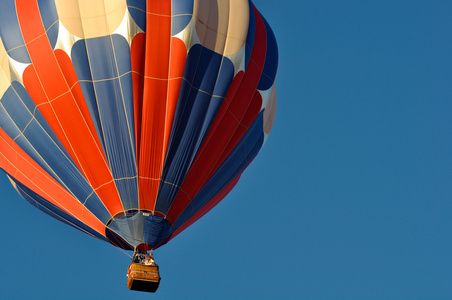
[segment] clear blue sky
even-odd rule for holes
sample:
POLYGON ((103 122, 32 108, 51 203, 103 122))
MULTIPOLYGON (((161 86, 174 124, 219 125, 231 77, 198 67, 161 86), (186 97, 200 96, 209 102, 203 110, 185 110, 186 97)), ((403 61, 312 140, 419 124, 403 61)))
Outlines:
POLYGON ((65 299, 249 299, 452 299, 452 124, 452 1, 388 1, 322 1, 254 0, 255 4, 272 26, 279 44, 280 60, 277 82, 278 106, 275 126, 268 142, 230 195, 209 214, 155 253, 163 278, 157 294, 130 292, 126 286, 126 270, 130 260, 125 252, 71 228, 38 211, 19 197, 2 175, 0 186, 2 203, 0 261, 0 296, 5 299, 54 299, 61 296, 65 299))

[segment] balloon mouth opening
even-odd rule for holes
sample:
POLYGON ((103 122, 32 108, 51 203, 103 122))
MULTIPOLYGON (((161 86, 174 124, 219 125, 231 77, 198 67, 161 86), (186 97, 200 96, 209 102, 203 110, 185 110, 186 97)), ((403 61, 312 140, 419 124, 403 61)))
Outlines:
POLYGON ((133 250, 136 248, 148 251, 156 248, 166 243, 171 238, 173 231, 172 225, 162 216, 153 213, 147 210, 128 210, 117 214, 107 222, 106 231, 106 236, 110 243, 117 247, 127 250, 133 250))
POLYGON ((126 250, 134 250, 134 247, 128 242, 118 234, 112 230, 110 228, 106 227, 106 236, 110 243, 111 244, 119 248, 126 250))
POLYGON ((148 251, 153 250, 149 244, 145 243, 142 243, 138 245, 137 244, 136 249, 143 251, 148 251))

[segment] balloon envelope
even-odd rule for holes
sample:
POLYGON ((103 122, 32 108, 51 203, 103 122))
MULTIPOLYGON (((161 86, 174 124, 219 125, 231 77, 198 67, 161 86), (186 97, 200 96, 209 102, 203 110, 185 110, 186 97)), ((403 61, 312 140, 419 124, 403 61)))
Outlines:
POLYGON ((22 197, 42 211, 82 231, 124 249, 132 249, 137 246, 154 249, 166 243, 210 210, 226 196, 264 144, 272 127, 276 108, 275 81, 278 55, 275 38, 269 26, 249 0, 163 0, 159 1, 119 0, 110 1, 54 0, 11 0, 2 2, 0 16, 0 165, 22 197))

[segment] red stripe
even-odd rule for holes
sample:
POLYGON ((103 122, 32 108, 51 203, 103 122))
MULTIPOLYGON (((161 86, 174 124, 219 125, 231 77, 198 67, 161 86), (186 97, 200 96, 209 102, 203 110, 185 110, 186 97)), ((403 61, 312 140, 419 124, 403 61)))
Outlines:
POLYGON ((134 109, 135 126, 136 154, 137 160, 139 157, 140 145, 142 108, 143 96, 144 77, 145 53, 145 41, 146 37, 145 33, 138 33, 133 39, 131 45, 131 60, 133 87, 134 109))
POLYGON ((262 105, 262 97, 260 93, 256 92, 253 96, 249 105, 239 125, 230 140, 228 144, 224 149, 222 154, 218 160, 214 168, 215 170, 218 169, 223 162, 231 152, 241 139, 258 115, 261 109, 262 105))
POLYGON ((226 98, 218 115, 206 138, 171 207, 167 215, 168 220, 176 220, 203 186, 214 173, 245 133, 250 120, 255 118, 259 112, 262 102, 258 103, 259 98, 254 96, 257 92, 256 89, 264 66, 266 53, 266 34, 265 25, 262 18, 254 7, 256 19, 256 26, 255 39, 253 48, 248 66, 237 90, 232 89, 228 91, 226 98))
POLYGON ((180 227, 175 231, 171 237, 171 239, 172 239, 202 217, 212 209, 220 202, 224 199, 235 186, 238 182, 241 176, 241 174, 238 175, 238 176, 214 197, 207 203, 188 220, 180 227))
POLYGON ((82 97, 81 92, 72 92, 69 83, 74 80, 73 76, 75 72, 72 67, 63 57, 61 52, 54 53, 46 35, 45 29, 42 23, 38 6, 36 1, 16 0, 17 13, 25 43, 33 64, 29 66, 24 74, 24 84, 37 105, 41 104, 40 110, 59 139, 104 203, 110 214, 114 215, 123 209, 118 193, 99 143, 97 136, 92 134, 92 121, 85 108, 78 105, 85 100, 81 98, 76 101, 76 97, 82 97), (70 72, 64 75, 63 71, 69 72, 70 72))

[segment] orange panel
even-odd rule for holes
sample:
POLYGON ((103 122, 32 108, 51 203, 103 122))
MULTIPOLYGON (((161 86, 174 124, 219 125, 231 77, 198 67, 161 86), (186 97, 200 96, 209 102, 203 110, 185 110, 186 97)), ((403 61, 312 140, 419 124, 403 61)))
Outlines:
POLYGON ((171 0, 147 0, 147 11, 148 15, 147 18, 148 20, 151 14, 160 15, 171 16, 171 0))
MULTIPOLYGON (((167 125, 166 115, 168 107, 167 101, 171 38, 171 0, 162 0, 156 1, 147 0, 147 7, 145 72, 142 113, 141 135, 139 161, 140 208, 145 209, 153 210, 161 177, 162 170, 166 152, 166 145, 165 141, 171 132, 167 125)), ((171 120, 167 121, 172 124, 171 120)))
POLYGON ((67 213, 71 215, 96 231, 105 236, 105 225, 98 219, 77 200, 59 184, 35 162, 0 128, 0 167, 36 193, 67 213))
POLYGON ((166 107, 167 81, 151 79, 145 78, 145 82, 142 124, 140 158, 139 173, 140 177, 140 192, 143 194, 140 197, 140 207, 143 208, 153 210, 160 180, 164 159, 164 148, 165 121, 166 107), (142 186, 141 181, 154 181, 156 184, 142 186))
POLYGON ((172 127, 172 125, 179 95, 184 71, 187 52, 187 50, 184 42, 178 38, 173 37, 171 40, 169 75, 170 80, 168 86, 167 106, 166 115, 166 123, 165 128, 166 128, 164 144, 165 150, 165 154, 167 148, 172 127))
MULTIPOLYGON (((41 111, 45 118, 87 179, 95 190, 102 186, 97 192, 112 216, 123 210, 121 202, 102 150, 96 135, 93 135, 91 121, 86 121, 86 110, 78 105, 83 99, 76 101, 75 96, 81 96, 80 93, 73 93, 62 71, 71 67, 66 63, 60 66, 47 38, 40 16, 37 1, 30 1, 18 0, 16 4, 17 12, 22 31, 33 65, 35 72, 30 71, 24 79, 24 83, 35 103, 48 103, 48 106, 41 111)), ((68 78, 72 77, 75 71, 71 70, 68 78)))
POLYGON ((185 44, 181 39, 174 37, 171 40, 171 47, 170 54, 171 52, 170 62, 169 75, 171 79, 177 78, 182 79, 183 74, 185 67, 185 63, 186 59, 187 51, 185 44))
MULTIPOLYGON (((48 100, 45 92, 42 86, 34 65, 30 65, 24 70, 23 77, 24 85, 34 102, 38 107, 43 116, 45 116, 46 120, 49 124, 56 124, 56 126, 51 126, 55 134, 59 137, 64 135, 63 129, 58 125, 58 120, 48 100)), ((66 139, 61 139, 60 141, 68 152, 71 157, 74 157, 74 154, 69 144, 66 139)))
POLYGON ((61 69, 62 73, 65 78, 70 89, 76 101, 77 105, 81 112, 83 117, 87 124, 90 130, 92 135, 95 139, 97 143, 99 148, 101 148, 101 144, 98 138, 96 130, 91 118, 91 116, 87 105, 85 101, 84 96, 77 77, 75 70, 69 57, 65 51, 57 49, 54 52, 56 58, 61 69))

